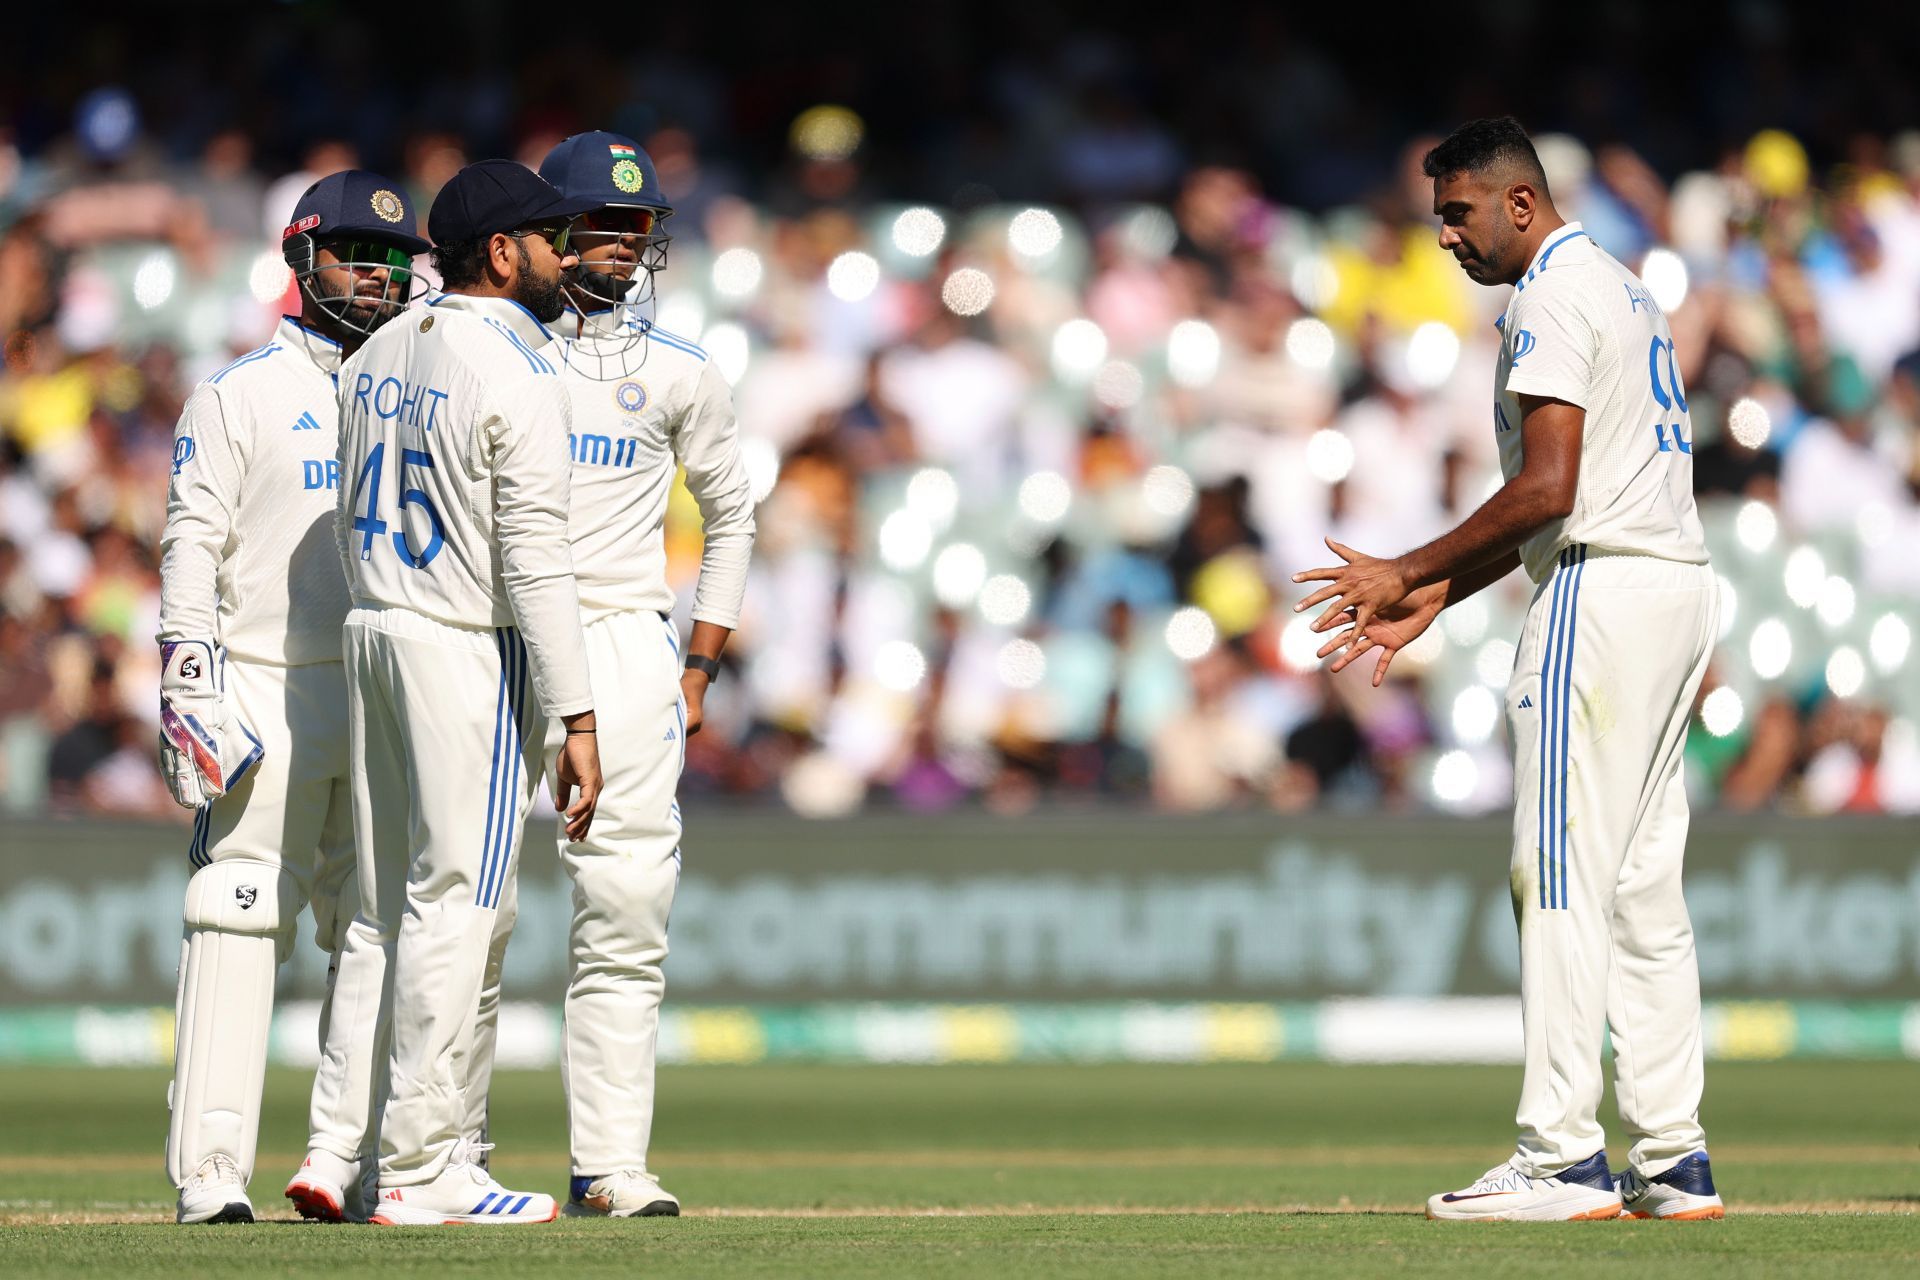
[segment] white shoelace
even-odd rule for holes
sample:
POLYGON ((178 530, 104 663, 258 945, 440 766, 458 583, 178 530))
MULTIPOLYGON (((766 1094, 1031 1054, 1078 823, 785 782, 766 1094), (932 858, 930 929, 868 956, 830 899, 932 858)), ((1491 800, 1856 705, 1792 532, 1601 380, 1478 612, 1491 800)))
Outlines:
POLYGON ((229 1182, 244 1182, 236 1161, 226 1153, 215 1153, 202 1162, 196 1169, 191 1180, 194 1184, 213 1185, 229 1182))
POLYGON ((451 1155, 449 1168, 465 1165, 475 1183, 485 1184, 493 1181, 489 1171, 479 1162, 485 1153, 494 1149, 495 1144, 482 1142, 472 1139, 462 1139, 455 1147, 451 1155))
POLYGON ((1468 1189, 1467 1194, 1480 1194, 1528 1190, 1533 1180, 1508 1162, 1489 1170, 1468 1189))

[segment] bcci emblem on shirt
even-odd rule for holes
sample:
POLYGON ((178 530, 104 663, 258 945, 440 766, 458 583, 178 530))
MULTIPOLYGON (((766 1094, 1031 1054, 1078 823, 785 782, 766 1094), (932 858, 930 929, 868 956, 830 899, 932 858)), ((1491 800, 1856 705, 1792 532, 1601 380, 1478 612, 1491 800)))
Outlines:
POLYGON ((624 381, 615 388, 615 400, 623 412, 636 414, 643 410, 648 400, 648 394, 644 385, 636 381, 624 381))

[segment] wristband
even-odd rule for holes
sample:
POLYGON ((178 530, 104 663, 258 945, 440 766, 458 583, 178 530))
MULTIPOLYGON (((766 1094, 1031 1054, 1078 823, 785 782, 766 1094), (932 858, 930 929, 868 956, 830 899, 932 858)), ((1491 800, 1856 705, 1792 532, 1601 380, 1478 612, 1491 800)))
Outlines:
POLYGON ((716 680, 721 670, 720 665, 717 661, 711 658, 696 654, 689 654, 685 660, 685 669, 699 671, 706 675, 710 683, 716 680))
POLYGON ((596 733, 595 729, 588 728, 586 729, 568 729, 565 731, 567 735, 591 735, 596 733))

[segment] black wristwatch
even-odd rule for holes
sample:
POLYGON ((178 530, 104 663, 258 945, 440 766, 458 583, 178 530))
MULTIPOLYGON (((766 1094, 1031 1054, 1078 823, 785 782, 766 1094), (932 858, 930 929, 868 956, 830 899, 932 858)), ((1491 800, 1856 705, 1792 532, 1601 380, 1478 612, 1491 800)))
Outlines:
POLYGON ((696 654, 690 654, 685 658, 685 669, 700 671, 706 675, 710 683, 716 681, 721 669, 719 662, 711 658, 696 654))

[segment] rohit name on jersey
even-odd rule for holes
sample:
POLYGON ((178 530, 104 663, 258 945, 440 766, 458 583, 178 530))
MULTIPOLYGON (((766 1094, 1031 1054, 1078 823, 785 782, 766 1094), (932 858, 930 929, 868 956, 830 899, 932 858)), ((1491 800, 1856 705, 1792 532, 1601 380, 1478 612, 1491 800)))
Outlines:
POLYGON ((352 400, 365 413, 383 420, 397 420, 430 432, 436 424, 438 407, 450 397, 445 390, 407 382, 388 375, 377 382, 372 374, 363 372, 357 377, 352 400))

